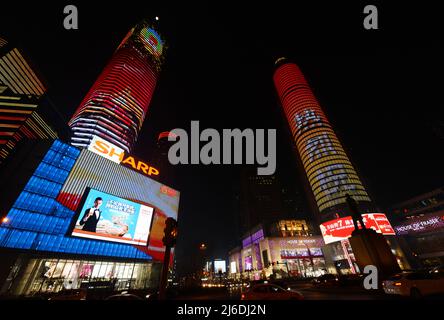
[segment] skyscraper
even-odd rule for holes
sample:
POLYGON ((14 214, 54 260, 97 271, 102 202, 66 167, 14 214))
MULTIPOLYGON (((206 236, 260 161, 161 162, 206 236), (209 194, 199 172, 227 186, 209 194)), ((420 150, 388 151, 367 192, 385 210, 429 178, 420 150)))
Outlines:
POLYGON ((49 125, 46 119, 47 113, 43 112, 41 107, 42 97, 46 92, 46 87, 39 78, 19 49, 9 43, 4 39, 0 38, 0 163, 2 163, 13 151, 18 143, 24 139, 56 139, 58 136, 54 129, 49 125))
POLYGON ((360 179, 336 135, 331 125, 312 92, 299 67, 282 57, 276 61, 276 69, 274 75, 274 83, 301 161, 318 208, 320 213, 319 220, 322 222, 334 218, 335 214, 342 215, 348 211, 345 199, 346 194, 352 196, 364 210, 371 207, 371 200, 360 179))
POLYGON ((71 141, 72 145, 83 147, 88 147, 95 135, 119 147, 128 152, 133 148, 147 113, 156 85, 163 59, 164 44, 160 36, 149 23, 143 22, 130 30, 115 52, 107 65, 81 103, 69 123, 73 133, 71 141))

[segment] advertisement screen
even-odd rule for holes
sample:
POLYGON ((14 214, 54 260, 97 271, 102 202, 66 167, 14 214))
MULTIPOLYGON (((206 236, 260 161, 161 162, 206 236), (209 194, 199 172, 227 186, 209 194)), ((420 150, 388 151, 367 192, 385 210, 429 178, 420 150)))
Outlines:
MULTIPOLYGON (((321 232, 326 245, 327 244, 349 238, 354 230, 354 225, 353 220, 351 216, 341 218, 337 219, 326 222, 320 225, 321 232)), ((368 213, 362 215, 363 220, 366 227, 384 235, 395 235, 395 232, 387 218, 385 214, 381 213, 368 213)))
POLYGON ((253 263, 252 256, 248 256, 246 257, 245 258, 245 269, 246 271, 251 270, 252 270, 253 266, 253 263))
POLYGON ((77 212, 82 204, 82 197, 87 187, 117 196, 124 199, 138 203, 144 203, 154 208, 154 212, 149 237, 149 242, 148 246, 140 246, 136 245, 137 250, 147 254, 157 261, 163 261, 165 249, 162 239, 164 235, 165 221, 169 216, 177 220, 179 207, 180 192, 174 189, 137 172, 107 159, 88 150, 84 149, 81 152, 60 192, 57 197, 57 201, 62 205, 70 210, 77 212))
POLYGON ((93 189, 87 189, 84 203, 80 207, 79 214, 72 233, 72 236, 109 241, 147 246, 154 209, 152 207, 134 202, 93 189))
POLYGON ((233 260, 230 264, 230 273, 232 274, 237 273, 236 262, 234 261, 233 260))
POLYGON ((217 260, 215 261, 214 262, 214 271, 217 273, 222 272, 220 273, 225 273, 226 271, 226 263, 225 261, 217 260))

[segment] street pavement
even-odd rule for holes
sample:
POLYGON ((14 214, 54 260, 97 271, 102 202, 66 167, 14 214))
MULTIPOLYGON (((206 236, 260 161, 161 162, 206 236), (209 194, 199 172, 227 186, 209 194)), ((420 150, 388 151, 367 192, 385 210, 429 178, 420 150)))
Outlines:
MULTIPOLYGON (((402 299, 395 296, 387 295, 380 291, 371 290, 367 290, 359 288, 347 287, 343 288, 339 287, 328 287, 322 288, 314 287, 310 284, 299 284, 290 286, 291 289, 298 291, 304 296, 305 300, 393 300, 402 299)), ((241 292, 240 290, 216 289, 207 289, 203 290, 200 290, 196 292, 184 293, 175 298, 178 300, 240 300, 241 292)))

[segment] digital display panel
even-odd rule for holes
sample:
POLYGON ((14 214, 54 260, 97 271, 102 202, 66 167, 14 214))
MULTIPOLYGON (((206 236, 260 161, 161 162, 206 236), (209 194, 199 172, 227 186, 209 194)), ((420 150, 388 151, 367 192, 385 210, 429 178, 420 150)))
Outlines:
POLYGON ((230 273, 233 274, 237 273, 236 262, 234 261, 233 260, 230 264, 230 273))
POLYGON ((116 242, 147 246, 154 209, 152 207, 131 201, 106 193, 93 189, 87 189, 85 196, 85 200, 80 208, 78 217, 71 235, 79 237, 116 242))
POLYGON ((143 203, 153 207, 154 211, 152 224, 148 246, 136 246, 138 250, 150 255, 155 261, 162 261, 164 256, 165 248, 162 241, 164 235, 165 221, 169 216, 177 220, 178 216, 180 192, 161 183, 111 161, 88 150, 82 150, 65 183, 57 196, 57 201, 68 209, 78 212, 78 208, 81 204, 82 196, 87 187, 105 192, 138 203, 143 203))
POLYGON ((226 262, 223 260, 215 260, 214 263, 214 269, 215 273, 225 273, 226 271, 226 262))
POLYGON ((245 257, 245 271, 247 271, 252 270, 253 266, 253 261, 252 256, 249 256, 245 257))
POLYGON ((146 48, 153 54, 159 57, 162 53, 163 47, 163 43, 161 39, 159 34, 153 29, 148 27, 146 27, 141 30, 140 34, 140 38, 145 45, 146 48))
MULTIPOLYGON (((355 229, 352 217, 350 216, 337 219, 326 222, 320 225, 321 232, 326 245, 327 244, 347 239, 347 238, 351 237, 352 233, 355 229)), ((387 218, 385 214, 381 213, 368 213, 366 214, 362 214, 363 221, 366 227, 366 228, 375 230, 375 231, 384 235, 395 235, 395 232, 387 218)))

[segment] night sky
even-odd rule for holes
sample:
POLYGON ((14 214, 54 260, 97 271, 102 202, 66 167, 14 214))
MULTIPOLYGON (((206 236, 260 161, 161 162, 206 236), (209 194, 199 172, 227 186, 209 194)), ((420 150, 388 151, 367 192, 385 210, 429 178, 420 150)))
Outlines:
MULTIPOLYGON (((153 1, 127 1, 119 3, 96 1, 92 3, 74 1, 43 5, 35 2, 2 5, 0 12, 0 34, 21 47, 49 86, 48 96, 68 120, 123 38, 131 27, 144 18, 160 17, 159 29, 168 46, 165 64, 134 154, 148 159, 158 133, 177 127, 188 129, 191 120, 200 120, 200 128, 274 128, 278 130, 278 159, 277 174, 289 178, 299 185, 294 159, 272 80, 274 60, 284 55, 299 65, 363 179, 373 199, 382 209, 413 196, 444 185, 444 138, 440 138, 435 129, 444 119, 442 96, 444 67, 442 29, 437 9, 430 6, 414 7, 380 5, 380 31, 365 31, 362 26, 364 4, 326 4, 313 0, 309 6, 272 2, 267 5, 211 4, 186 4, 160 7, 153 1), (66 31, 63 27, 63 6, 76 3, 79 11, 79 30, 66 31)), ((179 269, 184 273, 192 269, 199 242, 207 242, 209 254, 215 257, 224 257, 229 249, 236 245, 236 212, 233 206, 233 189, 238 182, 238 166, 189 166, 177 167, 177 181, 173 186, 182 192, 179 215, 180 231, 177 253, 179 269)))

